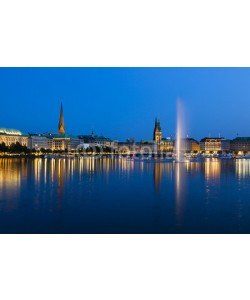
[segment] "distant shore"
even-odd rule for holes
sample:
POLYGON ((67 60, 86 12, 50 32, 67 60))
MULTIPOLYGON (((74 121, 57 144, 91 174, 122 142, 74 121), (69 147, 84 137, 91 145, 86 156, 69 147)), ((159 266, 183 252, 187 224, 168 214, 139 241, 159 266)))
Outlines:
MULTIPOLYGON (((63 159, 86 158, 107 158, 105 157, 112 158, 126 158, 132 160, 150 160, 148 159, 157 160, 162 160, 171 161, 175 160, 175 154, 139 154, 141 153, 133 154, 103 153, 89 154, 69 154, 65 153, 45 154, 12 154, 0 154, 0 159, 14 159, 12 158, 21 159, 34 159, 38 158, 47 159, 63 159)), ((237 155, 229 154, 225 155, 213 154, 196 154, 194 155, 186 155, 184 158, 188 161, 197 161, 209 158, 226 159, 230 160, 237 159, 250 159, 250 155, 237 155)))

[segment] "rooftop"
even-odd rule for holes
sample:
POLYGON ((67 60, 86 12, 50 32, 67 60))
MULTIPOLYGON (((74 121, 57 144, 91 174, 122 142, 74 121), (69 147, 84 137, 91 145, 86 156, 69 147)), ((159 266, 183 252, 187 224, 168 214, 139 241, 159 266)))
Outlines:
POLYGON ((246 142, 246 141, 250 142, 250 137, 238 137, 232 140, 237 142, 238 141, 241 142, 239 141, 246 142))
POLYGON ((93 141, 106 141, 110 142, 112 141, 111 139, 104 136, 99 136, 91 134, 92 135, 80 135, 79 138, 84 140, 93 141))
POLYGON ((64 139, 75 138, 79 138, 77 137, 72 135, 64 134, 58 134, 50 133, 46 133, 41 136, 46 136, 47 138, 60 139, 64 139))
POLYGON ((202 139, 201 138, 201 142, 203 142, 207 140, 224 140, 224 137, 206 137, 202 139))
POLYGON ((4 128, 0 128, 0 134, 13 135, 18 135, 18 136, 22 135, 22 132, 16 129, 4 128))

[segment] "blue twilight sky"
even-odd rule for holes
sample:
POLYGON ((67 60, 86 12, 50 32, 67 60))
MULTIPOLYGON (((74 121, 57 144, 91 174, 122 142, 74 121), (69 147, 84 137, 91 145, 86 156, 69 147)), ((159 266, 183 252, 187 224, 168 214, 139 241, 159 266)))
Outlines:
POLYGON ((160 118, 164 136, 174 136, 176 125, 176 99, 181 98, 184 105, 187 118, 187 132, 190 136, 199 139, 205 136, 216 136, 220 134, 228 138, 236 137, 237 133, 241 136, 250 136, 250 68, 0 68, 0 127, 15 128, 25 132, 57 132, 60 102, 63 102, 66 127, 67 134, 89 134, 93 129, 95 133, 121 140, 131 137, 138 139, 152 139, 154 120, 156 116, 160 118))

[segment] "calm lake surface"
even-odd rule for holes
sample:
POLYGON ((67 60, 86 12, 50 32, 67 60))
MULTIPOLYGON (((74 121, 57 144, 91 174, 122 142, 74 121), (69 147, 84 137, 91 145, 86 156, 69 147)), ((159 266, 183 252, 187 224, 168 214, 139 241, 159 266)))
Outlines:
POLYGON ((130 161, 125 159, 111 158, 94 159, 88 158, 74 159, 0 159, 0 233, 250 233, 250 160, 230 160, 208 159, 203 162, 195 162, 175 164, 171 162, 137 161, 130 161))

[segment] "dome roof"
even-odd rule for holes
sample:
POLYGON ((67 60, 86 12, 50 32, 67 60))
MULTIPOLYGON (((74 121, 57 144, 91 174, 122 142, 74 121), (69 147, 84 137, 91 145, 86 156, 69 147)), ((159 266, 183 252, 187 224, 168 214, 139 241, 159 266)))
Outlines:
POLYGON ((22 132, 18 130, 14 129, 6 128, 0 128, 0 134, 15 135, 22 135, 22 132))

